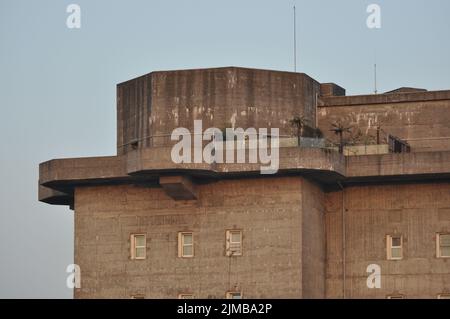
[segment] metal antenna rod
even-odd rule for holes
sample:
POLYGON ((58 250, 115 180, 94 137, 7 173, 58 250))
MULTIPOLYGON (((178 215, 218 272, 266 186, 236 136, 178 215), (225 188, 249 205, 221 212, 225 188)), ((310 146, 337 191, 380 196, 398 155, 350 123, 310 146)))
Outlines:
POLYGON ((374 67, 374 93, 377 94, 377 65, 375 62, 374 67))
POLYGON ((297 60, 297 55, 296 38, 296 9, 295 4, 293 8, 294 20, 294 72, 296 72, 297 67, 296 58, 297 60))

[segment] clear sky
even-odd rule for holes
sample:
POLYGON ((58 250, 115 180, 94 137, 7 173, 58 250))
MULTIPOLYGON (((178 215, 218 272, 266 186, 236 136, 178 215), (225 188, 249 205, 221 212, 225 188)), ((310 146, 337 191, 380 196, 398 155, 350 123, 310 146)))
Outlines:
POLYGON ((298 69, 321 82, 334 82, 346 88, 348 94, 370 94, 373 90, 373 66, 375 59, 378 65, 379 92, 403 86, 421 87, 433 90, 450 89, 450 0, 310 0, 238 0, 199 0, 185 1, 163 0, 42 0, 38 1, 0 0, 0 105, 1 109, 0 222, 0 298, 70 298, 73 294, 66 286, 66 266, 73 262, 73 212, 66 207, 46 205, 37 201, 38 163, 54 158, 107 155, 115 155, 115 91, 117 83, 156 70, 234 66, 293 71, 293 53, 292 8, 295 1, 297 7, 298 69), (66 25, 66 8, 71 2, 81 6, 81 29, 69 29, 66 25), (371 2, 381 6, 381 29, 368 29, 366 8, 371 2))

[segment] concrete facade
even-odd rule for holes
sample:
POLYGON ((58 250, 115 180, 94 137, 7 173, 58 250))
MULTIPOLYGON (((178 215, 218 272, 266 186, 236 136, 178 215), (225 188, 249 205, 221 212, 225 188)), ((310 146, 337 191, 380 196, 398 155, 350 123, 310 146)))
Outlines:
POLYGON ((325 297, 325 271, 324 218, 322 203, 323 193, 318 187, 300 177, 235 180, 226 180, 198 187, 199 201, 175 201, 159 188, 140 187, 131 185, 121 186, 84 187, 76 190, 75 239, 75 263, 82 268, 82 289, 76 291, 76 298, 128 298, 132 295, 142 294, 149 298, 175 298, 182 293, 192 293, 198 298, 224 298, 227 291, 238 289, 243 291, 246 298, 280 298, 325 297), (243 229, 243 256, 230 258, 225 255, 225 231, 230 229, 243 229), (130 260, 129 236, 133 233, 145 233, 147 237, 147 259, 138 261, 130 260), (195 258, 183 259, 177 256, 177 235, 181 230, 194 233, 195 258), (317 227, 322 228, 322 232, 316 232, 317 227))
POLYGON ((316 122, 316 98, 320 92, 320 84, 305 74, 300 73, 278 72, 230 67, 226 68, 156 72, 117 85, 117 111, 118 119, 117 140, 118 154, 124 154, 135 146, 141 148, 166 145, 170 143, 170 135, 175 128, 184 127, 192 130, 194 120, 202 120, 204 127, 216 127, 220 129, 229 127, 280 128, 280 134, 290 134, 291 128, 285 114, 295 114, 306 117, 311 124, 316 122))
POLYGON ((196 298, 224 298, 228 291, 240 291, 243 298, 383 298, 400 294, 408 298, 431 298, 450 293, 450 258, 437 258, 436 234, 450 233, 450 91, 429 92, 421 89, 403 88, 379 95, 345 96, 345 89, 333 83, 321 84, 305 74, 230 67, 214 69, 156 72, 119 84, 117 90, 117 156, 50 160, 39 165, 39 200, 51 204, 68 205, 75 211, 75 263, 81 267, 81 289, 75 289, 75 298, 128 298, 138 295, 147 298, 176 298, 181 294, 192 294, 196 298), (282 135, 290 137, 289 143, 280 144, 279 172, 274 175, 260 175, 258 164, 176 163, 171 160, 170 132, 179 126, 192 129, 193 121, 202 119, 204 127, 279 128, 282 135), (381 140, 393 135, 409 144, 412 152, 345 156, 334 147, 302 147, 291 143, 295 133, 289 120, 302 115, 312 129, 320 129, 327 139, 336 143, 339 138, 329 130, 337 122, 361 131, 364 136, 373 136, 382 131, 381 140), (242 230, 242 256, 226 256, 226 230, 242 230), (194 258, 178 257, 178 232, 192 232, 194 239, 194 258), (387 235, 401 235, 403 240, 403 259, 387 260, 387 235), (142 260, 131 259, 131 234, 146 234, 146 258, 142 260), (366 283, 370 263, 381 266, 381 289, 369 289, 366 283))
POLYGON ((348 187, 342 192, 331 192, 326 195, 327 253, 327 298, 342 298, 345 289, 345 298, 378 298, 390 295, 404 295, 408 298, 434 298, 441 293, 450 291, 450 259, 436 258, 436 232, 450 232, 450 183, 421 183, 419 184, 379 185, 348 187), (386 260, 386 235, 402 235, 404 242, 404 256, 402 260, 386 260), (366 280, 367 276, 366 267, 371 264, 379 264, 382 270, 381 289, 367 289, 366 280), (343 254, 342 243, 346 243, 345 253, 346 283, 344 287, 342 264, 343 254), (345 241, 341 238, 345 228, 345 241), (342 213, 342 200, 345 208, 342 213), (341 227, 344 219, 345 227, 341 227))
POLYGON ((376 136, 376 127, 381 126, 381 140, 386 138, 386 132, 399 137, 407 141, 415 152, 446 151, 450 150, 450 128, 449 121, 450 107, 448 90, 439 92, 427 92, 388 94, 378 96, 354 97, 323 97, 320 102, 322 106, 319 110, 319 126, 328 138, 335 139, 332 132, 327 129, 333 121, 340 121, 347 126, 352 126, 359 129, 365 134, 376 136))

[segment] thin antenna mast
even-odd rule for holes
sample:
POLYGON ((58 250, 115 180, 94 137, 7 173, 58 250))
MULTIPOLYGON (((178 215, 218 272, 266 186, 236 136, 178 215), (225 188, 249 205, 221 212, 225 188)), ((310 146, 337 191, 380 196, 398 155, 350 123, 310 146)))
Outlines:
POLYGON ((297 53, 296 36, 296 9, 295 4, 293 8, 294 22, 294 33, 293 31, 294 37, 294 71, 295 73, 297 68, 297 63, 296 61, 297 57, 297 53))
POLYGON ((376 95, 378 92, 377 73, 377 47, 375 42, 374 53, 374 94, 376 95))
POLYGON ((377 65, 375 62, 374 67, 374 94, 377 94, 378 90, 377 92, 377 65))

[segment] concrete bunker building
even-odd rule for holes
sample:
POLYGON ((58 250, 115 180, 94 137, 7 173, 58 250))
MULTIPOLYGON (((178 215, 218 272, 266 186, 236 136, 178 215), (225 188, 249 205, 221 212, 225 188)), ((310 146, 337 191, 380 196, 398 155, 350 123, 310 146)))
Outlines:
POLYGON ((75 226, 75 263, 81 267, 81 288, 75 290, 75 298, 415 298, 448 298, 450 294, 450 91, 427 91, 422 89, 406 88, 375 95, 346 96, 344 89, 333 83, 320 83, 305 74, 231 67, 221 68, 154 72, 117 85, 117 155, 106 157, 55 159, 39 164, 39 200, 49 204, 70 206, 74 210, 75 226), (202 120, 204 127, 280 128, 279 171, 274 175, 260 175, 259 165, 246 163, 224 164, 189 163, 174 164, 170 156, 173 143, 169 136, 177 126, 192 129, 194 120, 202 120), (381 266, 381 289, 367 288, 367 267, 370 263, 381 266), (295 118, 303 120, 298 135, 293 124, 295 118))

